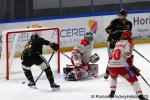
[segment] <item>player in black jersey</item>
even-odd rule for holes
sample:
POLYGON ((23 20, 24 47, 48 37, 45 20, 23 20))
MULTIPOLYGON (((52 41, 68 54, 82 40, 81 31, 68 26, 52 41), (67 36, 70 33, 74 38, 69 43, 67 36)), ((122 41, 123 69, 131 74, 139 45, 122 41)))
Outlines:
MULTIPOLYGON (((132 24, 129 20, 125 19, 127 18, 127 12, 128 14, 127 10, 123 9, 122 8, 119 12, 119 18, 117 18, 111 21, 111 22, 108 27, 106 27, 105 31, 106 29, 106 31, 109 35, 107 40, 108 42, 108 56, 110 56, 113 52, 113 50, 117 41, 119 41, 121 37, 123 32, 126 30, 131 31, 132 29, 132 24)), ((106 68, 106 73, 104 77, 106 79, 108 79, 109 75, 109 72, 106 68)))
POLYGON ((37 34, 33 34, 32 33, 31 38, 27 44, 26 44, 21 57, 22 61, 22 66, 24 73, 26 77, 29 81, 29 82, 28 86, 32 87, 36 86, 36 84, 34 80, 32 75, 31 68, 32 65, 36 65, 40 67, 46 74, 47 78, 50 83, 50 85, 53 90, 55 89, 59 89, 60 87, 60 86, 54 83, 54 79, 53 74, 52 72, 49 64, 46 60, 42 55, 43 44, 44 45, 50 46, 54 51, 57 51, 59 46, 57 45, 59 44, 52 43, 47 40, 46 40, 43 38, 39 37, 39 35, 37 34))

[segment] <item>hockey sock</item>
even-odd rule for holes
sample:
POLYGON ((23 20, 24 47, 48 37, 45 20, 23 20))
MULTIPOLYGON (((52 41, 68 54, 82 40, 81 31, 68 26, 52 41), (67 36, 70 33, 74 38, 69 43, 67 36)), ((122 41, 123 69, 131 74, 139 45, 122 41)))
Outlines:
POLYGON ((132 87, 136 94, 139 96, 139 95, 143 95, 142 92, 141 88, 138 82, 139 81, 135 81, 132 85, 132 87))
POLYGON ((50 67, 48 67, 43 71, 45 71, 48 81, 49 79, 50 84, 54 83, 53 73, 52 72, 50 67))
POLYGON ((30 82, 34 82, 34 81, 31 70, 28 70, 23 68, 24 73, 26 77, 30 82))
POLYGON ((111 88, 110 86, 111 90, 112 91, 116 91, 117 79, 112 79, 111 82, 111 88))
POLYGON ((111 90, 111 91, 109 95, 110 98, 114 98, 116 89, 117 81, 117 79, 112 79, 111 82, 111 88, 110 86, 111 90))

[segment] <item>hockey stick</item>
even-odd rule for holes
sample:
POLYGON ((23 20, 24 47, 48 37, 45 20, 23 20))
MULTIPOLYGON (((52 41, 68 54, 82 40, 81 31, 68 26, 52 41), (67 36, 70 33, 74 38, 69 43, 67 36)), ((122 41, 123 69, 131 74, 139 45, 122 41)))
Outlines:
MULTIPOLYGON (((35 82, 36 83, 44 71, 42 69, 42 71, 36 79, 35 82)), ((55 52, 53 52, 48 61, 48 64, 50 62, 55 52)))
POLYGON ((141 77, 148 86, 150 87, 150 85, 142 75, 140 74, 141 77))
POLYGON ((143 55, 136 50, 134 48, 134 51, 142 57, 147 61, 150 63, 150 60, 146 59, 143 55))
MULTIPOLYGON (((147 81, 140 72, 139 74, 145 83, 150 87, 150 85, 147 81)), ((132 65, 133 67, 138 68, 136 66, 132 65)))
MULTIPOLYGON (((44 71, 42 69, 42 71, 38 76, 35 81, 35 84, 41 76, 44 71)), ((48 64, 50 62, 55 52, 53 52, 48 61, 48 64)), ((22 84, 25 84, 25 82, 22 82, 22 84)))

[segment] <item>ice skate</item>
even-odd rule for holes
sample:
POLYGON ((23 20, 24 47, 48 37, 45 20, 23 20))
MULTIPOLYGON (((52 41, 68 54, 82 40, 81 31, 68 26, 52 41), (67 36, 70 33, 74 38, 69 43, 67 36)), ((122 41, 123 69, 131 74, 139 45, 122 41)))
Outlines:
POLYGON ((140 95, 138 96, 139 100, 149 100, 147 99, 142 95, 140 95))
POLYGON ((114 98, 115 94, 115 91, 111 91, 109 95, 110 98, 114 98))
POLYGON ((56 91, 60 89, 60 85, 58 85, 54 83, 51 84, 52 91, 56 91))
POLYGON ((28 85, 31 89, 32 88, 37 89, 36 84, 35 82, 29 82, 28 85))

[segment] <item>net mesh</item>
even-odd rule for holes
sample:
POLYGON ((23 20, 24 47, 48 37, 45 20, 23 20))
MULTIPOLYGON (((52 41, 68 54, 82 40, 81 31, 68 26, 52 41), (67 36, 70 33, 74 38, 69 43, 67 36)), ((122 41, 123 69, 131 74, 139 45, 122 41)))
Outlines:
MULTIPOLYGON (((6 75, 6 78, 8 78, 10 73, 16 73, 23 72, 22 69, 21 60, 20 58, 23 50, 26 44, 30 39, 31 35, 36 33, 37 34, 41 37, 51 42, 54 42, 59 44, 59 29, 57 28, 32 28, 28 29, 24 29, 8 30, 3 32, 2 35, 3 36, 2 39, 3 43, 2 44, 1 61, 0 63, 4 66, 1 66, 0 75, 6 75)), ((58 72, 59 67, 59 63, 58 58, 59 60, 59 54, 55 52, 52 63, 51 64, 52 70, 55 70, 53 71, 58 72)), ((44 57, 48 60, 50 57, 53 51, 50 47, 51 46, 45 46, 44 44, 43 49, 43 53, 44 57)), ((38 69, 40 68, 34 67, 38 69)))

